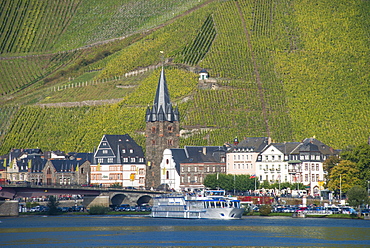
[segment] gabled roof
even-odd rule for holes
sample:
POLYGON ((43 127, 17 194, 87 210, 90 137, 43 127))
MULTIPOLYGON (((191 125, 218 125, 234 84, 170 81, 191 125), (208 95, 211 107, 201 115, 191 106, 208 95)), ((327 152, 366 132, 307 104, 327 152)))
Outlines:
POLYGON ((179 175, 180 173, 180 163, 186 159, 187 157, 184 149, 178 148, 173 148, 175 149, 170 149, 171 151, 172 157, 175 163, 176 170, 179 175))
POLYGON ((236 145, 230 145, 230 148, 229 146, 228 151, 233 152, 233 151, 237 152, 241 151, 242 152, 261 152, 269 143, 269 138, 267 137, 246 137, 236 145))
POLYGON ((302 143, 305 144, 312 143, 310 144, 316 145, 320 152, 325 155, 338 155, 340 152, 340 150, 336 150, 329 146, 328 146, 322 142, 314 138, 305 138, 302 143))
POLYGON ((222 146, 185 146, 184 148, 186 155, 186 159, 180 162, 183 163, 208 163, 206 162, 220 163, 221 161, 221 157, 225 155, 226 151, 224 147, 222 146))
POLYGON ((272 143, 268 146, 264 148, 262 152, 264 152, 268 148, 272 146, 279 150, 282 154, 286 155, 294 153, 297 148, 299 148, 299 147, 301 143, 299 142, 286 142, 284 143, 272 143))
MULTIPOLYGON (((144 158, 144 153, 142 147, 137 144, 128 134, 123 135, 103 135, 99 146, 94 155, 94 159, 101 158, 113 158, 113 163, 117 163, 121 164, 123 162, 122 158, 132 158, 136 157, 140 158, 144 158)), ((146 163, 145 162, 134 162, 137 163, 146 163)))
POLYGON ((82 164, 86 162, 86 160, 82 161, 76 160, 71 160, 65 159, 67 160, 49 160, 49 162, 53 165, 57 172, 72 172, 76 171, 77 166, 81 166, 82 164))

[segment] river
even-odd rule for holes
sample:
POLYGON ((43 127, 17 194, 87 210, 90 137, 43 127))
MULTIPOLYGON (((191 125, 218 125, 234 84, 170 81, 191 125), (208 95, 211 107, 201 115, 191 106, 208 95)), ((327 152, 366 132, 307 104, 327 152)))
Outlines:
POLYGON ((304 218, 247 216, 240 220, 173 219, 160 219, 143 216, 71 216, 27 216, 0 218, 0 247, 110 247, 131 246, 192 247, 196 246, 213 247, 226 247, 237 246, 248 247, 252 246, 263 247, 345 247, 370 247, 370 221, 353 219, 304 218))

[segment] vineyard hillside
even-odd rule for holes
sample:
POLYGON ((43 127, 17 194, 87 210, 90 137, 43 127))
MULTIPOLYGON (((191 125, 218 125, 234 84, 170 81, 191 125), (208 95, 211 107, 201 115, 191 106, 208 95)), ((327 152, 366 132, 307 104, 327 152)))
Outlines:
POLYGON ((12 148, 28 148, 39 147, 45 150, 92 151, 104 134, 129 134, 144 147, 145 108, 152 104, 161 67, 164 66, 172 102, 179 107, 181 118, 180 126, 182 130, 181 145, 222 145, 235 137, 270 136, 274 142, 299 141, 308 137, 314 137, 337 149, 366 142, 370 134, 370 75, 367 68, 370 63, 370 2, 361 0, 316 1, 300 0, 192 0, 186 1, 164 0, 147 1, 127 0, 100 1, 78 0, 39 1, 34 0, 5 0, 0 3, 0 153, 5 154, 12 148), (210 76, 209 82, 200 82, 198 72, 206 68, 210 76))

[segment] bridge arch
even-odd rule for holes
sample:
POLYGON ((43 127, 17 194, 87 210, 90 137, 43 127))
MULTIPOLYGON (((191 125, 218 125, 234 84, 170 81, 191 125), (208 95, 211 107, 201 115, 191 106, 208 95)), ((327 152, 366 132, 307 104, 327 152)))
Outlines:
POLYGON ((142 196, 138 198, 137 203, 137 205, 147 204, 152 205, 152 196, 148 195, 142 195, 142 196))
POLYGON ((127 196, 123 193, 113 193, 110 198, 110 205, 116 206, 120 206, 122 204, 129 204, 130 202, 127 196))

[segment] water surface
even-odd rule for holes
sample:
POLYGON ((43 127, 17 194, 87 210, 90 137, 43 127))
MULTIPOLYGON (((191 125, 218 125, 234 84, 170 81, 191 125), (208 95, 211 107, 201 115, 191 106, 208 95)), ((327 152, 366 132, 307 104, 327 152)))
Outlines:
POLYGON ((304 219, 287 217, 244 217, 240 220, 173 219, 161 219, 139 216, 49 216, 23 216, 11 218, 2 218, 0 225, 0 247, 108 247, 131 246, 164 246, 189 247, 195 246, 214 247, 237 246, 246 247, 250 246, 265 247, 277 246, 284 247, 370 247, 370 221, 345 219, 308 218, 304 219))

